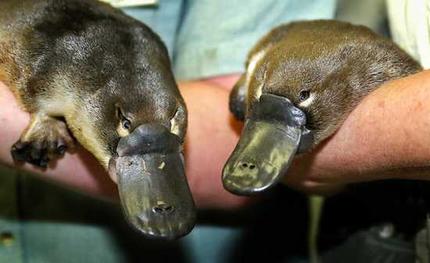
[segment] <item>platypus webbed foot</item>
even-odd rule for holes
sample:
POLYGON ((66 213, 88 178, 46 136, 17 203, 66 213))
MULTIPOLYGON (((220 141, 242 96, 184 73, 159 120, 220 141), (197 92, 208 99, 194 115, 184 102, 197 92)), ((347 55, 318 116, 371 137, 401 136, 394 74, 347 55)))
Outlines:
POLYGON ((23 133, 20 139, 12 146, 11 151, 12 156, 15 161, 27 162, 40 167, 47 168, 49 161, 53 160, 64 155, 67 148, 73 146, 74 141, 69 132, 64 121, 42 114, 33 114, 29 125, 23 133))

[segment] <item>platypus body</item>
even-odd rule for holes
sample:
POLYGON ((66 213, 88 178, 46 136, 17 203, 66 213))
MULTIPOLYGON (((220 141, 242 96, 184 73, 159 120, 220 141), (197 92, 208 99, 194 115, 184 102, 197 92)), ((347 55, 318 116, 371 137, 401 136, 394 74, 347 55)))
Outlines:
POLYGON ((193 228, 195 217, 194 204, 184 174, 182 155, 182 146, 187 126, 187 111, 172 73, 167 51, 160 38, 145 25, 106 4, 93 0, 1 0, 0 5, 0 79, 10 87, 23 109, 31 114, 31 122, 11 151, 14 160, 28 162, 45 168, 50 161, 63 155, 66 149, 73 146, 74 138, 95 156, 117 182, 124 211, 133 225, 146 234, 157 237, 174 238, 188 233, 193 228))
MULTIPOLYGON (((246 64, 246 71, 230 93, 230 109, 237 119, 246 121, 238 144, 223 169, 223 184, 228 191, 241 195, 250 195, 264 191, 276 184, 286 172, 295 155, 312 150, 317 145, 335 132, 353 109, 365 96, 385 82, 412 74, 421 70, 420 65, 391 41, 380 36, 365 27, 332 20, 319 20, 293 23, 279 26, 262 38, 250 52, 246 64)), ((372 215, 375 222, 392 222, 404 234, 414 236, 424 216, 418 216, 415 225, 411 226, 408 212, 412 211, 415 216, 428 210, 430 202, 418 190, 422 185, 413 182, 405 187, 404 182, 382 183, 375 185, 379 190, 376 195, 370 191, 375 189, 373 183, 365 184, 350 191, 357 199, 388 201, 379 206, 381 210, 372 215), (384 189, 384 196, 380 197, 380 189, 384 189)), ((318 262, 317 239, 323 199, 319 197, 310 197, 308 245, 310 262, 318 262)))
POLYGON ((251 194, 265 190, 276 183, 284 175, 296 153, 310 151, 323 140, 332 135, 362 98, 385 82, 412 74, 421 70, 420 65, 394 43, 374 33, 365 27, 337 21, 318 20, 291 23, 277 27, 262 38, 250 52, 246 64, 246 71, 234 88, 230 96, 230 109, 237 118, 245 121, 245 126, 239 142, 224 168, 223 175, 223 182, 226 189, 237 194, 251 194))

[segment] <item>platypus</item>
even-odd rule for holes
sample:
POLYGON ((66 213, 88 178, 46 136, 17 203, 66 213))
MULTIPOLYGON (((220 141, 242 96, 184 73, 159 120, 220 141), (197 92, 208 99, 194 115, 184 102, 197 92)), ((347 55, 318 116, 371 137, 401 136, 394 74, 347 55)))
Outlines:
POLYGON ((184 173, 182 148, 187 124, 187 110, 172 73, 168 53, 161 39, 149 27, 107 4, 92 0, 1 0, 0 5, 0 79, 9 86, 23 110, 31 113, 31 122, 10 150, 15 161, 28 162, 39 167, 47 167, 51 161, 63 155, 67 148, 73 147, 74 139, 95 156, 117 184, 123 209, 129 221, 139 230, 149 236, 171 239, 185 235, 193 228, 195 221, 195 206, 184 173))
POLYGON ((246 71, 230 93, 230 109, 235 117, 245 121, 245 125, 237 145, 223 169, 223 184, 226 189, 237 194, 247 195, 263 191, 274 185, 286 172, 294 156, 311 150, 322 141, 334 133, 353 109, 365 96, 385 82, 406 76, 422 70, 419 64, 393 42, 375 33, 363 26, 353 25, 349 23, 330 20, 317 20, 313 21, 302 21, 285 24, 275 28, 262 38, 250 51, 246 64, 246 71))

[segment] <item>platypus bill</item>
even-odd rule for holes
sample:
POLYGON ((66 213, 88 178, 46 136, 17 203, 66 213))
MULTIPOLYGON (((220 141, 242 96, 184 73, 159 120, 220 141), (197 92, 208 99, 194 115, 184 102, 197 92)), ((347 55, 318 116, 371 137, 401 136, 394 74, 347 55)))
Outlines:
POLYGON ((118 184, 122 207, 129 222, 140 231, 149 236, 171 239, 186 235, 195 225, 195 206, 184 173, 182 148, 187 122, 187 111, 171 71, 167 50, 159 37, 143 24, 106 4, 93 0, 1 0, 0 5, 0 79, 10 87, 23 109, 31 114, 31 122, 11 151, 13 159, 26 162, 46 168, 50 161, 63 155, 66 148, 73 146, 74 138, 96 157, 118 184))
POLYGON ((309 151, 323 140, 332 135, 362 98, 385 82, 421 71, 420 65, 391 41, 379 36, 363 26, 355 26, 344 22, 325 20, 289 23, 277 27, 260 40, 248 55, 246 71, 235 86, 230 96, 230 109, 237 118, 246 121, 238 144, 225 165, 223 172, 223 184, 226 189, 236 194, 247 195, 257 193, 269 188, 278 182, 286 172, 297 153, 309 151))

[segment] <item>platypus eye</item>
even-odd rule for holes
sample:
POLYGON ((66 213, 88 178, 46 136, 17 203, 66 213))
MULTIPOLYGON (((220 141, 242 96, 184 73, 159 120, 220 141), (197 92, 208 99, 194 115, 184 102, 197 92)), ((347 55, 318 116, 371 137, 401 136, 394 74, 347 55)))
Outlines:
POLYGON ((121 124, 124 129, 129 130, 131 127, 131 121, 126 118, 119 107, 117 107, 117 115, 121 122, 121 124))
POLYGON ((131 122, 127 119, 123 119, 122 122, 123 127, 128 130, 131 128, 131 122))
POLYGON ((308 90, 301 90, 299 94, 299 99, 301 102, 307 100, 310 96, 310 91, 308 90))

